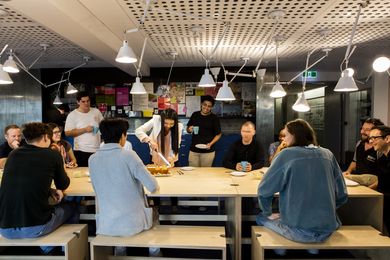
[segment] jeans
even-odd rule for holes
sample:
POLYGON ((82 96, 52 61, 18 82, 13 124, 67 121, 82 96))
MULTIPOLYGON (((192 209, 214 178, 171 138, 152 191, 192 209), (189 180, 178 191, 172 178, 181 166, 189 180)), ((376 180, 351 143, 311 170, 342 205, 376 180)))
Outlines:
POLYGON ((266 217, 260 213, 256 218, 256 223, 261 226, 265 227, 272 230, 286 238, 293 241, 305 243, 316 243, 323 242, 328 239, 332 232, 316 232, 298 228, 290 227, 282 223, 279 219, 271 220, 266 217))
MULTIPOLYGON (((63 203, 54 207, 54 211, 50 220, 46 223, 42 225, 31 226, 29 227, 7 228, 0 229, 0 235, 8 239, 12 239, 33 238, 40 237, 48 234, 52 232, 59 227, 63 223, 78 223, 78 215, 74 203, 63 203)), ((45 253, 50 251, 54 247, 40 247, 45 253)))

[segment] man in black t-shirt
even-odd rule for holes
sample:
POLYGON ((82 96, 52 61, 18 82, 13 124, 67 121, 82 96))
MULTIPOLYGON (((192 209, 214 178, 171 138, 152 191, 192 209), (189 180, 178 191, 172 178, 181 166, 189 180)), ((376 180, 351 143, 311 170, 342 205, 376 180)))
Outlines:
POLYGON ((63 160, 59 152, 49 149, 51 137, 51 132, 48 126, 42 123, 29 123, 24 125, 23 134, 27 142, 24 146, 14 150, 9 155, 5 166, 0 189, 0 234, 7 239, 32 238, 45 235, 53 231, 66 221, 75 215, 75 206, 68 203, 63 203, 53 206, 52 204, 60 203, 63 197, 62 191, 68 187, 70 180, 65 172, 63 160), (52 189, 51 186, 53 179, 56 189, 52 189), (48 202, 50 197, 51 203, 48 202))
POLYGON ((192 134, 192 143, 190 148, 189 161, 189 166, 200 167, 211 167, 215 156, 215 150, 214 146, 216 142, 220 139, 221 135, 221 129, 219 119, 216 115, 211 112, 211 110, 214 105, 215 101, 213 97, 207 95, 201 97, 201 110, 193 113, 190 118, 187 125, 187 132, 192 134))
POLYGON ((233 143, 228 150, 223 160, 223 167, 231 169, 246 172, 258 169, 264 166, 265 161, 263 148, 259 142, 254 139, 255 132, 255 126, 253 122, 247 121, 241 127, 241 139, 233 143), (242 161, 247 162, 245 170, 241 163, 242 161))
POLYGON ((369 174, 378 175, 378 170, 376 162, 377 160, 377 152, 373 149, 372 145, 368 141, 368 139, 371 129, 376 126, 383 125, 381 120, 374 118, 366 119, 362 126, 360 133, 361 133, 361 140, 357 143, 353 160, 350 164, 348 168, 344 173, 344 175, 355 174, 369 174))

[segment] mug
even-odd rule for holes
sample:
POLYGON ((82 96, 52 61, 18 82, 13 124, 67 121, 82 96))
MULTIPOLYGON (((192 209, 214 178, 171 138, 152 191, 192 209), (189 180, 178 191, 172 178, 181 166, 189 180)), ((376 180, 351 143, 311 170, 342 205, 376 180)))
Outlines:
POLYGON ((96 135, 98 133, 99 129, 99 127, 95 126, 93 126, 93 134, 96 135))
POLYGON ((246 169, 248 162, 246 161, 241 161, 240 163, 242 168, 242 172, 243 170, 245 173, 246 169))
POLYGON ((193 126, 193 134, 196 135, 199 133, 199 126, 193 126))

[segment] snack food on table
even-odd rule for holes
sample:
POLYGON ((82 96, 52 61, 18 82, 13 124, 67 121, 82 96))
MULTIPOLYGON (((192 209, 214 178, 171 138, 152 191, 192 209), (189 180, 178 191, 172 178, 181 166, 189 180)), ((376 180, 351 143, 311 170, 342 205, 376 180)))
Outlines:
POLYGON ((158 165, 150 164, 146 166, 148 171, 152 174, 154 175, 159 174, 169 174, 169 169, 172 167, 168 167, 165 165, 160 166, 158 165))

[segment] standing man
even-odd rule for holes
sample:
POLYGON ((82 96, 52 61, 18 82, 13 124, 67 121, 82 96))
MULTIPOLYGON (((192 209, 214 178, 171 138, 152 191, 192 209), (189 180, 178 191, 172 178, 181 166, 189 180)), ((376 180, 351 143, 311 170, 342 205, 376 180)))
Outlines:
POLYGON ((189 165, 196 167, 211 167, 215 156, 215 149, 214 144, 220 139, 221 135, 221 130, 219 118, 211 112, 212 107, 214 106, 215 102, 214 98, 208 95, 201 97, 201 110, 193 113, 190 118, 187 125, 187 132, 192 134, 192 143, 190 148, 189 159, 189 165))
POLYGON ((63 159, 59 153, 50 149, 50 145, 51 135, 49 127, 45 124, 36 122, 37 123, 29 123, 24 125, 23 134, 27 142, 24 146, 11 152, 7 161, 2 179, 0 191, 0 234, 8 239, 31 238, 42 236, 52 232, 63 223, 75 215, 75 207, 70 204, 59 204, 55 206, 49 204, 49 197, 55 203, 59 203, 63 197, 62 191, 68 187, 70 181, 64 169, 63 159), (51 186, 53 179, 56 189, 52 189, 51 186))
POLYGON ((371 143, 369 143, 368 139, 371 129, 376 126, 384 125, 380 119, 372 118, 367 118, 364 122, 361 128, 361 138, 356 145, 355 151, 353 159, 348 168, 343 174, 345 175, 354 174, 371 174, 378 175, 378 170, 376 160, 377 162, 377 152, 373 148, 371 143))
POLYGON ((263 148, 260 143, 254 139, 255 132, 256 134, 255 125, 250 121, 246 121, 241 127, 241 139, 232 144, 226 154, 223 161, 223 167, 239 171, 243 171, 245 172, 254 170, 263 167, 265 161, 264 156, 264 152, 263 148), (246 162, 246 169, 243 168, 241 162, 246 162))
POLYGON ((77 93, 77 100, 78 108, 72 111, 68 116, 66 120, 65 127, 65 135, 74 137, 74 153, 77 160, 79 166, 86 167, 88 166, 88 160, 91 155, 96 152, 100 145, 101 140, 100 137, 100 133, 98 133, 98 127, 99 123, 104 119, 101 113, 98 109, 90 107, 90 99, 89 95, 86 91, 82 91, 77 93))
POLYGON ((369 140, 375 150, 381 154, 377 161, 377 165, 379 170, 378 179, 378 184, 377 189, 384 194, 384 212, 383 217, 385 226, 387 229, 387 235, 389 235, 390 221, 390 127, 384 126, 377 126, 370 131, 369 140))
POLYGON ((6 140, 3 144, 0 145, 0 169, 3 169, 8 156, 11 151, 26 143, 22 140, 22 135, 19 126, 13 124, 5 127, 4 132, 4 136, 6 140))

